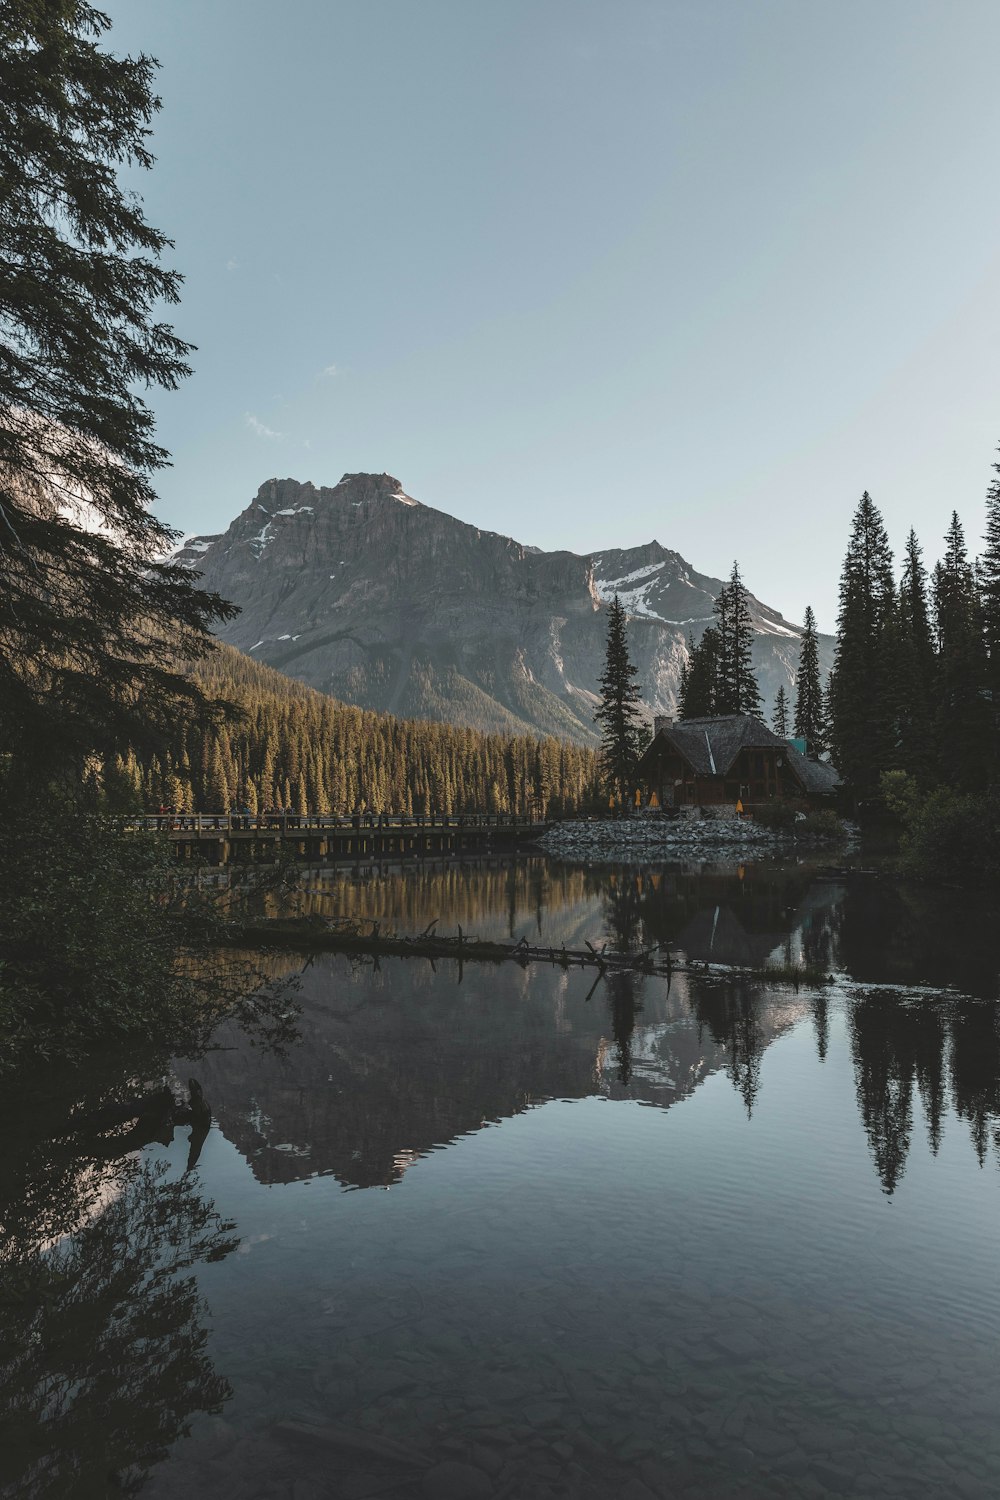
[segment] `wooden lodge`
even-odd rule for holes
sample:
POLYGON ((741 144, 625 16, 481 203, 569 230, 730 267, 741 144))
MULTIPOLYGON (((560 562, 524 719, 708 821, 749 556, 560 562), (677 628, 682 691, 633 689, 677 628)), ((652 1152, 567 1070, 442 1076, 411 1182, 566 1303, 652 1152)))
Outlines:
POLYGON ((654 720, 654 736, 638 764, 638 778, 650 803, 654 797, 661 807, 743 805, 744 809, 787 797, 814 804, 831 795, 840 782, 834 767, 810 759, 788 741, 783 740, 759 720, 746 714, 674 721, 662 715, 654 720))

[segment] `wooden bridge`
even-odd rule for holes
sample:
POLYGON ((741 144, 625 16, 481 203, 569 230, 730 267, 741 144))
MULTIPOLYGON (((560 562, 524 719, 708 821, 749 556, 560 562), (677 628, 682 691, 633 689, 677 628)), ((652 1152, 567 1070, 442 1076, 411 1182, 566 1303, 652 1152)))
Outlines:
POLYGON ((178 860, 200 859, 217 864, 274 860, 282 855, 310 862, 380 858, 419 858, 423 856, 509 850, 539 837, 551 824, 511 814, 440 814, 430 815, 356 814, 349 816, 242 813, 154 814, 125 820, 128 828, 166 832, 178 860))

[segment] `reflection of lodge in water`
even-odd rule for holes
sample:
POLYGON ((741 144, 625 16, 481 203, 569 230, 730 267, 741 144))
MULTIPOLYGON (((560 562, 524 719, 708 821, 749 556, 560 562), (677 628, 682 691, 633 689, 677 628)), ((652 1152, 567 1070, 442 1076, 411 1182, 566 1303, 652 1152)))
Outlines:
POLYGON ((720 864, 687 864, 656 871, 618 870, 605 874, 609 932, 622 931, 636 942, 666 944, 691 959, 735 966, 759 967, 773 957, 828 967, 834 966, 838 905, 844 893, 839 882, 815 882, 795 865, 742 865, 720 864))

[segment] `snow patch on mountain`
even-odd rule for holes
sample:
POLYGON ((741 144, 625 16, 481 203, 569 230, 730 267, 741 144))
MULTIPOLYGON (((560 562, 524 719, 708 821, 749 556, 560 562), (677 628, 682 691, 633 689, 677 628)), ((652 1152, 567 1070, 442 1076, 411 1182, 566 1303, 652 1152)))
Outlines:
MULTIPOLYGON (((648 596, 655 583, 661 581, 657 576, 662 573, 665 563, 659 562, 642 566, 617 579, 605 579, 595 578, 594 585, 601 602, 609 603, 617 596, 626 613, 633 616, 661 620, 663 616, 650 607, 648 596), (633 583, 639 586, 630 588, 633 583)), ((599 558, 595 560, 599 566, 604 559, 599 558)))
POLYGON ((265 524, 261 531, 255 537, 251 538, 248 545, 253 549, 257 558, 259 559, 267 547, 270 537, 273 522, 269 519, 265 524))
POLYGON ((754 621, 756 633, 763 634, 783 635, 797 640, 801 638, 802 632, 801 628, 791 627, 771 620, 754 621))

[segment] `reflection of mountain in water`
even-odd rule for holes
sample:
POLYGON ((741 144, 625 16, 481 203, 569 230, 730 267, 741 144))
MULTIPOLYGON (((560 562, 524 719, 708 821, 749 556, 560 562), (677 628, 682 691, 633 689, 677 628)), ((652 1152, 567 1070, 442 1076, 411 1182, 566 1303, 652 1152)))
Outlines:
MULTIPOLYGON (((225 1038, 235 1049, 212 1055, 199 1066, 224 1133, 238 1145, 261 1180, 275 1183, 330 1171, 345 1185, 370 1186, 398 1181, 408 1160, 550 1097, 576 1098, 599 1092, 666 1106, 689 1094, 706 1075, 732 1068, 734 1047, 720 1018, 717 1025, 701 1025, 681 975, 668 991, 664 980, 641 980, 628 1000, 599 991, 588 999, 593 974, 554 968, 467 965, 459 986, 454 965, 441 966, 436 974, 424 960, 384 961, 379 971, 326 955, 303 975, 302 1043, 282 1059, 243 1047, 236 1035, 225 1038), (623 1073, 622 1046, 634 1060, 623 1073)), ((757 1001, 754 1046, 761 1050, 805 1011, 804 1005, 757 1001)))

